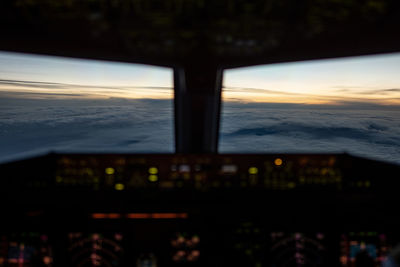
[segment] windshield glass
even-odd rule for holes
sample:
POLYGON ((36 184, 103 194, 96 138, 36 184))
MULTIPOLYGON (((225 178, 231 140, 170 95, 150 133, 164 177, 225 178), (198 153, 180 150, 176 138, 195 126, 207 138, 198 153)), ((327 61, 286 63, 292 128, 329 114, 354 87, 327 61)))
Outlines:
POLYGON ((400 163, 400 74, 400 54, 379 55, 268 65, 226 70, 224 77, 222 123, 220 137, 219 152, 273 152, 314 153, 347 152, 354 155, 400 163))
POLYGON ((138 153, 145 152, 173 152, 174 148, 172 107, 173 86, 171 69, 151 66, 45 56, 0 52, 0 162, 51 152, 111 152, 115 153, 122 152, 138 153))

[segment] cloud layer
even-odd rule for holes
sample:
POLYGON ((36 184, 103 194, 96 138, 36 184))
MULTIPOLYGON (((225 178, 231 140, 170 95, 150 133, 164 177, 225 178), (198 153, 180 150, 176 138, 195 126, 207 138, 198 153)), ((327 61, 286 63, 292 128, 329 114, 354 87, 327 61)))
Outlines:
POLYGON ((296 152, 317 152, 321 153, 338 152, 343 152, 376 159, 400 163, 400 111, 395 107, 388 107, 373 105, 344 105, 338 106, 275 104, 246 104, 226 102, 223 109, 220 143, 220 152, 296 152))
MULTIPOLYGON (((61 152, 122 152, 126 153, 161 152, 174 152, 173 121, 173 100, 132 99, 111 98, 107 99, 35 99, 1 97, 0 102, 0 162, 56 151, 61 152)), ((343 152, 386 161, 400 163, 400 111, 395 107, 386 107, 377 105, 348 103, 338 106, 282 104, 224 102, 220 138, 220 152, 247 153, 266 153, 279 152, 299 153, 303 152, 330 153, 343 152)))
POLYGON ((172 106, 172 100, 155 100, 151 99, 131 100, 122 99, 94 100, 24 99, 0 98, 0 162, 4 161, 53 151, 68 152, 150 152, 173 152, 174 148, 172 106))

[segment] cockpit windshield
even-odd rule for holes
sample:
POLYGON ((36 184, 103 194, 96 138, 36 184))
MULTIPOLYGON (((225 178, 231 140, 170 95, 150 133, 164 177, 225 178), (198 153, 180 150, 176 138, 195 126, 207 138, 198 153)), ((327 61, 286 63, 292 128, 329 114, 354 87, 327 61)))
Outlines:
POLYGON ((0 162, 51 152, 78 152, 82 153, 157 152, 172 153, 174 149, 172 92, 172 69, 144 65, 109 62, 1 52, 0 61, 0 162))
POLYGON ((233 152, 279 152, 283 153, 298 152, 320 153, 345 152, 360 156, 400 163, 400 74, 400 54, 379 55, 277 64, 226 70, 224 74, 223 103, 219 151, 224 153, 233 152))

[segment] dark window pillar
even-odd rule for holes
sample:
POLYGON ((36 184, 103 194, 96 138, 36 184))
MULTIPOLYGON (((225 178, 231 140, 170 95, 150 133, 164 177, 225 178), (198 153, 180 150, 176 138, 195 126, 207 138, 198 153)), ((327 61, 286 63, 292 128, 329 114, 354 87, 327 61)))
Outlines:
POLYGON ((193 62, 193 65, 174 69, 175 107, 175 144, 177 153, 216 153, 218 145, 219 125, 221 98, 222 76, 222 70, 215 67, 209 67, 193 62))

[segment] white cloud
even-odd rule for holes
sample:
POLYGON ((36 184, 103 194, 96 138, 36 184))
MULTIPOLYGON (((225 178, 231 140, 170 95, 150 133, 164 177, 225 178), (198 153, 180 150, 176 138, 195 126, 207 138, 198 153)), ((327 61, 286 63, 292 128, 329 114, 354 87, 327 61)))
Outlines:
POLYGON ((153 100, 149 99, 133 100, 110 99, 106 100, 40 100, 6 99, 2 98, 0 102, 4 101, 8 105, 0 105, 0 161, 40 153, 53 151, 68 152, 173 152, 174 143, 173 133, 172 100, 153 100))
POLYGON ((376 105, 374 110, 370 105, 365 110, 362 106, 342 106, 340 110, 339 107, 274 104, 270 105, 266 104, 236 104, 226 104, 223 113, 220 140, 220 152, 254 152, 266 152, 284 152, 298 153, 302 152, 329 153, 347 152, 356 155, 400 163, 400 110, 380 109, 376 105))

